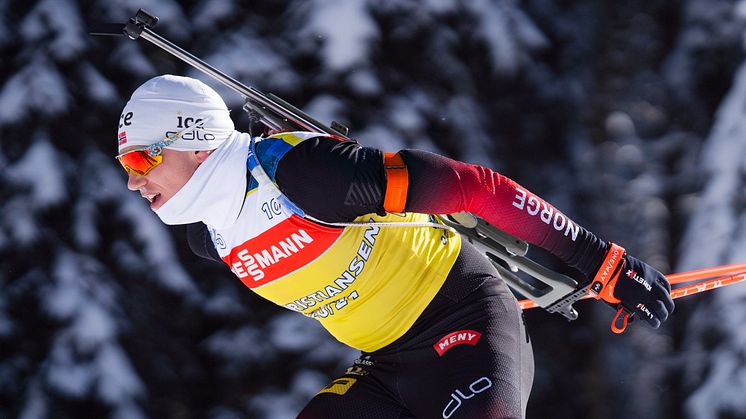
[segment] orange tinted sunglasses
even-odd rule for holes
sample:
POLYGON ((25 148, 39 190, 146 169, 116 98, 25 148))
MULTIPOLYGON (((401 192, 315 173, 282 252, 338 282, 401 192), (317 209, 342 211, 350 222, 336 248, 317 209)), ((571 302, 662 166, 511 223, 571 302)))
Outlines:
POLYGON ((153 151, 152 146, 145 148, 132 150, 116 156, 120 163, 127 173, 134 173, 139 176, 144 176, 146 175, 163 161, 162 149, 158 147, 153 151))
POLYGON ((139 176, 144 176, 157 166, 163 162, 163 148, 168 146, 181 138, 184 133, 198 127, 195 125, 185 128, 177 132, 173 132, 167 135, 166 139, 153 144, 149 146, 131 150, 116 156, 116 158, 120 163, 127 173, 134 173, 139 176))

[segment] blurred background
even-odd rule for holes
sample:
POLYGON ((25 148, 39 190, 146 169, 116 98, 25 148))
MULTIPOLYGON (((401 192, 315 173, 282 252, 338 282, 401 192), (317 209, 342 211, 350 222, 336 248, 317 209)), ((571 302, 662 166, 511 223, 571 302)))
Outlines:
MULTIPOLYGON (((246 127, 241 98, 144 41, 86 35, 91 22, 124 22, 142 6, 160 18, 156 31, 244 83, 281 96, 328 124, 333 119, 347 124, 360 143, 384 149, 422 148, 499 170, 541 196, 604 239, 614 241, 665 273, 746 261, 746 70, 744 48, 746 1, 722 0, 525 0, 376 0, 202 1, 0 0, 0 418, 292 418, 321 387, 343 372, 357 354, 329 337, 315 322, 262 301, 236 280, 226 267, 196 259, 187 248, 183 227, 164 227, 139 196, 126 190, 125 175, 115 160, 118 115, 134 89, 152 76, 169 73, 199 77, 222 93, 240 129, 246 127)), ((560 316, 533 309, 527 316, 536 356, 536 376, 527 418, 746 418, 746 286, 738 285, 680 300, 673 318, 657 331, 636 324, 620 337, 608 331, 613 311, 592 302, 579 303, 580 319, 570 324, 560 316)))

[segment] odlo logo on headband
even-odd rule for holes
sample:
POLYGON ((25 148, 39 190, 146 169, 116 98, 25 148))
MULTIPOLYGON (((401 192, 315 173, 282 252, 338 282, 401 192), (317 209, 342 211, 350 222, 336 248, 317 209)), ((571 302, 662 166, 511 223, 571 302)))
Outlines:
POLYGON ((193 126, 196 128, 187 131, 182 134, 181 139, 186 140, 191 140, 208 141, 215 140, 215 135, 204 130, 204 121, 202 118, 198 118, 180 115, 177 115, 177 131, 167 131, 165 135, 168 137, 175 134, 180 130, 193 126))

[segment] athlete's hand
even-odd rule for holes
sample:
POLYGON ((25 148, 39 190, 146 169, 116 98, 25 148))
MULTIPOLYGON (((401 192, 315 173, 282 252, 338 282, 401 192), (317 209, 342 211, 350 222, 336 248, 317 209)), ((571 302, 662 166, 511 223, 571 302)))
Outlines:
POLYGON ((669 283, 663 275, 649 265, 627 254, 624 258, 625 262, 613 294, 620 300, 622 305, 626 310, 637 314, 654 328, 658 328, 669 316, 674 310, 675 305, 670 295, 671 287, 669 283))
POLYGON ((591 293, 599 294, 600 298, 615 307, 621 306, 630 316, 636 314, 654 328, 658 328, 674 310, 674 303, 670 295, 671 289, 670 284, 662 274, 647 264, 625 253, 623 249, 613 245, 609 252, 596 277, 591 284, 591 293), (603 280, 604 272, 608 278, 604 284, 603 280), (613 253, 618 252, 616 259, 613 253))

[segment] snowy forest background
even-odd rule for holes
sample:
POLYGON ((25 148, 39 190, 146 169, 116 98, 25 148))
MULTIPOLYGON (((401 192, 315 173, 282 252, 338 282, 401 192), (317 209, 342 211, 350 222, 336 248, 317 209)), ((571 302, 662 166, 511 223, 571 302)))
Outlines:
MULTIPOLYGON (((379 0, 203 1, 0 0, 0 418, 289 418, 357 356, 310 320, 277 308, 253 295, 225 268, 191 256, 182 229, 164 227, 139 196, 126 190, 124 173, 113 158, 118 115, 134 88, 154 75, 169 73, 197 76, 216 88, 228 102, 239 127, 245 127, 240 98, 144 41, 87 36, 86 24, 99 21, 124 22, 142 6, 161 18, 156 31, 247 84, 280 95, 328 124, 332 119, 347 123, 360 143, 392 151, 405 147, 423 148, 497 169, 550 201, 599 236, 617 242, 666 273, 746 260, 746 1, 720 0, 525 0, 379 0)), ((674 317, 657 332, 637 324, 620 337, 608 332, 612 311, 593 302, 578 303, 581 319, 569 324, 560 316, 532 310, 527 316, 536 356, 536 376, 528 418, 746 418, 746 286, 740 285, 679 301, 674 317)))

